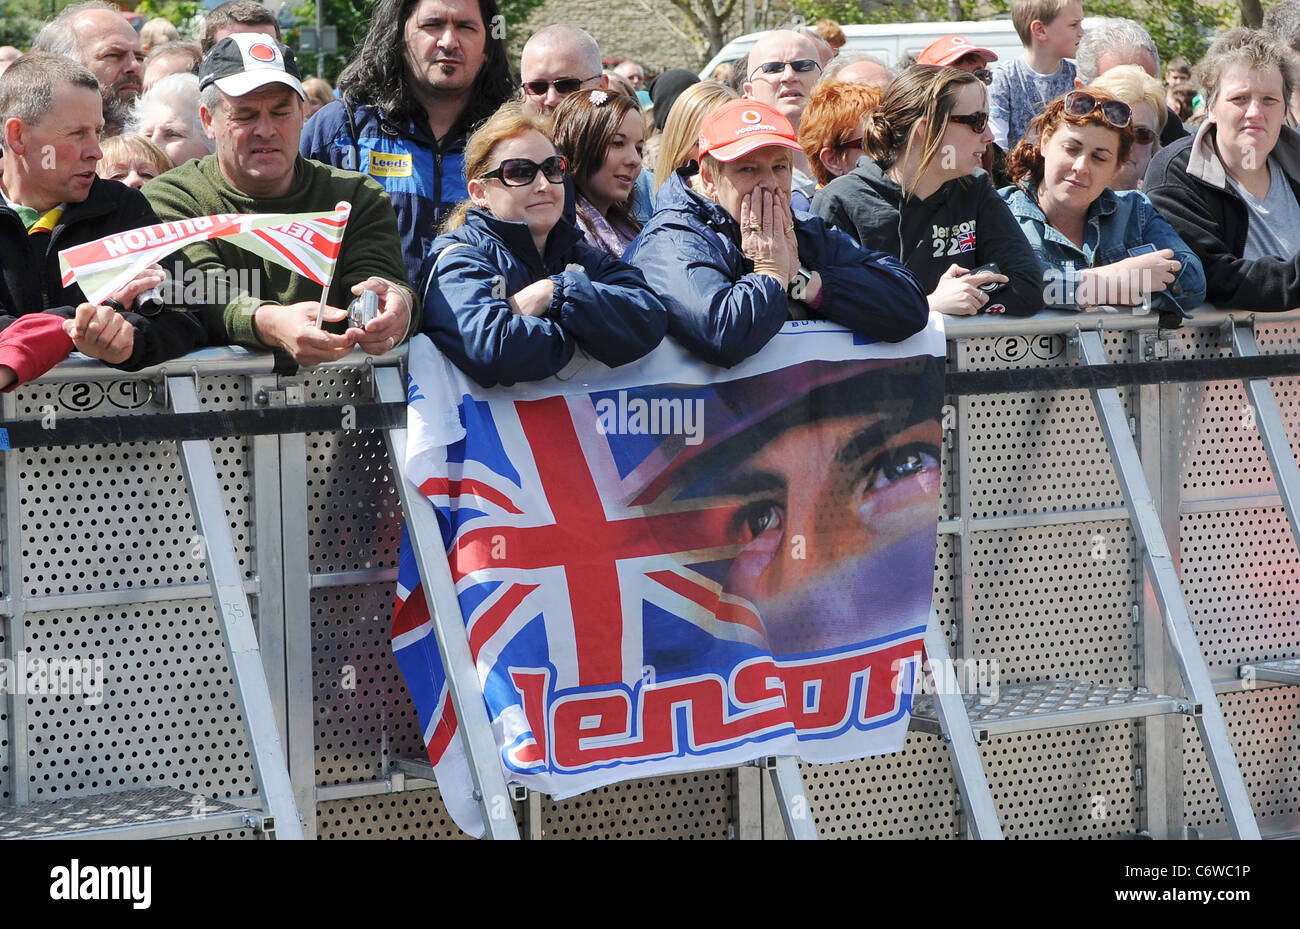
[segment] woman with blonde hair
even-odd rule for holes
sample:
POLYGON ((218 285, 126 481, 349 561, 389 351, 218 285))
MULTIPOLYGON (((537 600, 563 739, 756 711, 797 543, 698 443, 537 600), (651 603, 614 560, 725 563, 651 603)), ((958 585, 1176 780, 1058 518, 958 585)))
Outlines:
POLYGON ((574 183, 577 222, 587 242, 615 257, 622 257, 642 226, 636 217, 638 179, 642 171, 645 120, 636 97, 598 90, 579 90, 567 97, 555 110, 553 140, 565 158, 574 183))
POLYGON ((585 243, 580 232, 562 218, 565 196, 566 161, 549 137, 550 120, 523 111, 519 101, 504 104, 468 140, 464 155, 469 198, 450 215, 422 267, 424 330, 450 360, 484 387, 540 379, 556 374, 568 364, 579 348, 610 367, 630 362, 652 350, 667 332, 666 309, 636 269, 585 243))
POLYGON ((692 161, 698 161, 698 143, 700 126, 704 118, 727 101, 737 99, 739 95, 728 87, 708 81, 691 84, 675 100, 663 127, 655 168, 655 188, 656 194, 669 176, 692 161))
POLYGON ((991 134, 986 86, 972 73, 957 68, 917 65, 907 69, 889 85, 878 105, 864 116, 862 144, 866 154, 850 172, 829 182, 813 199, 813 212, 854 237, 862 246, 896 256, 917 277, 933 311, 951 315, 971 315, 981 312, 1029 315, 1043 307, 1040 265, 981 165, 991 134))
POLYGON ((1160 141, 1169 113, 1165 105, 1164 89, 1160 82, 1135 65, 1123 65, 1111 68, 1093 81, 1091 87, 1108 93, 1130 105, 1135 138, 1128 160, 1123 164, 1110 185, 1113 190, 1141 190, 1148 165, 1161 146, 1160 141))
POLYGON ((134 133, 124 133, 117 136, 106 138, 100 143, 102 157, 96 166, 96 173, 99 177, 120 182, 138 190, 148 181, 172 169, 174 165, 165 152, 144 136, 134 133))

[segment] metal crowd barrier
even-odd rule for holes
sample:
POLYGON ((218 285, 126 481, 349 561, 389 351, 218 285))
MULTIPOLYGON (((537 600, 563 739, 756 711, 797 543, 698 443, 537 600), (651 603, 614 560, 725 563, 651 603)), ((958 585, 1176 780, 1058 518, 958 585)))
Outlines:
MULTIPOLYGON (((941 684, 917 701, 913 730, 902 753, 838 765, 802 767, 802 783, 791 787, 792 768, 753 767, 633 781, 560 802, 523 791, 514 797, 517 831, 524 837, 784 837, 780 798, 802 787, 822 837, 1271 837, 1300 833, 1300 785, 1296 783, 1300 665, 1295 443, 1300 437, 1300 312, 1254 316, 1203 309, 1181 331, 1156 332, 1153 316, 1045 313, 1028 319, 951 319, 940 539, 928 659, 993 669, 997 694, 956 693, 941 684)), ((0 836, 456 837, 424 757, 418 725, 388 643, 402 513, 386 440, 400 435, 403 351, 279 376, 267 356, 212 348, 148 371, 127 375, 77 357, 0 401, 11 450, 0 455, 0 651, 10 686, 0 706, 0 836)))

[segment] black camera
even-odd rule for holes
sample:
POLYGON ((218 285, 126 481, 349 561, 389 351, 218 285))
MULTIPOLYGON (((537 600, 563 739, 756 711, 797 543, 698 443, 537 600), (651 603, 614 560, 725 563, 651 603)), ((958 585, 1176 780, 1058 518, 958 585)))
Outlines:
MULTIPOLYGON (((982 292, 992 295, 1002 290, 1007 286, 1007 282, 1001 282, 991 281, 977 286, 982 292)), ((968 273, 972 275, 984 272, 996 274, 1002 274, 999 267, 995 262, 991 262, 973 269, 968 273)))
POLYGON ((348 309, 348 322, 349 328, 356 328, 365 329, 368 324, 379 315, 378 294, 370 290, 364 290, 361 294, 350 302, 348 309))

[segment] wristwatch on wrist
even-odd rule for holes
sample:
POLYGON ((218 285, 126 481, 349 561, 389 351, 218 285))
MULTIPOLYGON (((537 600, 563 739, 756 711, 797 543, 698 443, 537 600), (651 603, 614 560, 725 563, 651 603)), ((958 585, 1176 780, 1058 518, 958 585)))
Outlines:
POLYGON ((804 302, 812 280, 812 272, 805 267, 801 266, 792 278, 787 291, 789 299, 804 302))

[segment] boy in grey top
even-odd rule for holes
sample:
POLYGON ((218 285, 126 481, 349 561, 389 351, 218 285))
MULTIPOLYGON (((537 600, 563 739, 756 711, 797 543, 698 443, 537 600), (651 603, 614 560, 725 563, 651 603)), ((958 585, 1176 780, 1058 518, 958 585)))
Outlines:
POLYGON ((990 94, 990 119, 996 143, 1008 153, 1023 135, 1030 120, 1044 109, 1050 101, 1074 88, 1076 68, 1071 60, 1083 35, 1082 21, 1083 11, 1080 0, 1011 0, 1012 21, 1026 49, 1024 57, 1010 60, 994 70, 990 94))

